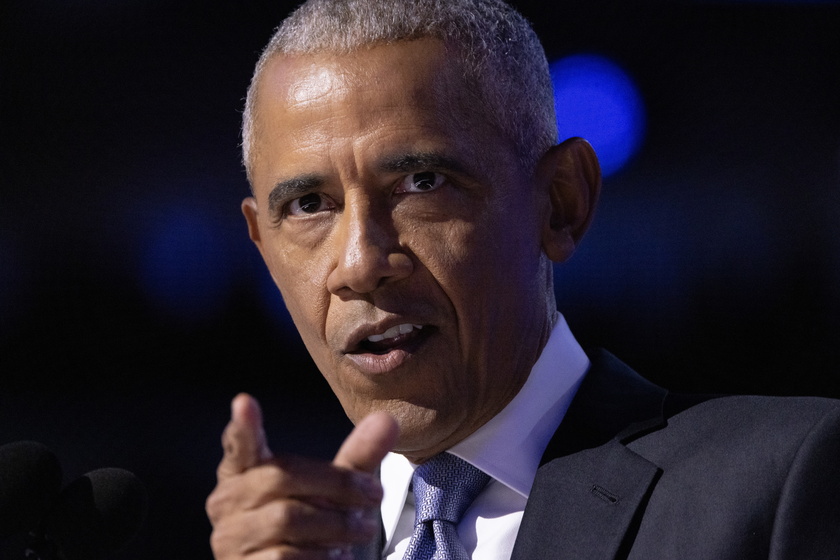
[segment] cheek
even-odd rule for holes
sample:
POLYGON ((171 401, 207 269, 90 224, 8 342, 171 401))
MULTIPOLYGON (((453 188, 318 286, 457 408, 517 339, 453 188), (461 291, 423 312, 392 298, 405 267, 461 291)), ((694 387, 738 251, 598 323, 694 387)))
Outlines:
MULTIPOLYGON (((517 278, 532 275, 528 261, 538 258, 539 248, 534 240, 526 242, 522 230, 522 224, 510 223, 504 228, 488 227, 488 219, 474 222, 454 221, 424 227, 412 247, 419 259, 429 271, 457 308, 465 303, 497 296, 500 289, 513 283, 518 283, 517 278), (532 244, 536 249, 530 251, 532 244)), ((471 309, 458 309, 462 313, 474 313, 484 306, 477 306, 471 309)))
POLYGON ((264 255, 268 268, 301 335, 307 345, 322 337, 328 301, 328 295, 325 289, 325 277, 311 253, 299 255, 297 251, 280 249, 283 245, 274 243, 275 250, 264 255))
MULTIPOLYGON (((451 308, 457 330, 456 336, 464 359, 470 362, 485 362, 484 356, 490 355, 485 345, 496 345, 501 338, 512 336, 522 327, 522 317, 530 314, 522 309, 523 301, 536 301, 545 284, 545 279, 540 277, 540 247, 535 237, 525 224, 497 217, 473 222, 448 222, 437 227, 428 227, 423 230, 422 240, 414 249, 451 308)), ((477 370, 485 371, 485 364, 477 370)))
POLYGON ((480 250, 480 242, 477 229, 474 223, 461 220, 452 220, 444 222, 422 224, 416 227, 408 228, 411 233, 407 237, 407 244, 422 264, 431 271, 441 284, 447 284, 465 274, 469 275, 475 258, 480 250))

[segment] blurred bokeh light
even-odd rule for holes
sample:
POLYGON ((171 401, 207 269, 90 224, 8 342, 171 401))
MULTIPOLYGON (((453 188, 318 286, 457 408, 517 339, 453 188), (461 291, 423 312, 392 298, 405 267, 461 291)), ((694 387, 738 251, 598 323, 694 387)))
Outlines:
POLYGON ((616 63, 605 57, 592 54, 577 54, 562 58, 549 64, 553 84, 559 134, 561 139, 576 136, 586 138, 592 145, 598 155, 604 177, 608 177, 623 167, 638 150, 644 138, 645 112, 642 98, 630 76, 616 63))

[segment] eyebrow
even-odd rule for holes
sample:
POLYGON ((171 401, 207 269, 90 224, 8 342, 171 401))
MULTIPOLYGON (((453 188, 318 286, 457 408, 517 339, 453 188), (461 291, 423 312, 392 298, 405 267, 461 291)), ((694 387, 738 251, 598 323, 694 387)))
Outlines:
POLYGON ((451 157, 439 152, 418 152, 416 153, 406 153, 385 158, 379 161, 378 167, 382 170, 388 172, 399 172, 406 173, 429 170, 434 170, 447 171, 459 174, 464 174, 468 173, 467 168, 459 161, 451 157))
POLYGON ((272 189, 268 197, 268 205, 270 213, 274 213, 277 209, 288 201, 300 197, 320 187, 324 182, 323 178, 313 174, 308 175, 303 175, 278 182, 272 189))

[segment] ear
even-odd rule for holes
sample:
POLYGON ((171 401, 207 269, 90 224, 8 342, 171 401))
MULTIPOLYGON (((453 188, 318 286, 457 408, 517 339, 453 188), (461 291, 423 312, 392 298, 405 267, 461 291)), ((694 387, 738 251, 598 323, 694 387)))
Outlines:
POLYGON ((538 165, 538 176, 548 192, 550 206, 543 225, 542 246, 546 255, 554 262, 564 262, 570 258, 579 242, 590 225, 601 189, 601 172, 597 156, 589 143, 581 138, 571 138, 551 148, 540 161, 538 165))
POLYGON ((262 257, 275 284, 278 284, 273 273, 266 253, 263 248, 258 218, 259 214, 257 200, 253 197, 246 197, 241 204, 241 210, 246 220, 250 239, 254 242, 262 257))
POLYGON ((257 202, 254 197, 246 197, 241 204, 241 210, 247 222, 249 237, 256 245, 262 254, 262 252, 260 231, 258 225, 258 213, 257 202))

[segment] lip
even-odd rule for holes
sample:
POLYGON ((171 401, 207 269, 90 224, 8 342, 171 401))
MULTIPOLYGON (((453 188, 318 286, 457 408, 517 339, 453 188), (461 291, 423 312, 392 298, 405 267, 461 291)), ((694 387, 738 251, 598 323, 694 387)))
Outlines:
POLYGON ((392 328, 404 324, 423 325, 423 328, 428 328, 424 322, 410 319, 402 316, 400 317, 393 317, 373 323, 369 323, 361 325, 356 328, 347 336, 342 348, 341 353, 346 355, 350 354, 365 353, 362 344, 369 336, 383 333, 392 328))
POLYGON ((387 373, 396 369, 404 364, 423 347, 436 329, 430 325, 417 321, 408 320, 404 318, 395 318, 390 320, 362 326, 358 328, 349 336, 342 352, 345 358, 351 361, 362 373, 372 375, 379 375, 387 373), (423 325, 421 330, 415 335, 408 337, 405 341, 390 349, 381 353, 368 351, 363 347, 363 343, 369 336, 382 333, 393 327, 403 324, 423 325))

